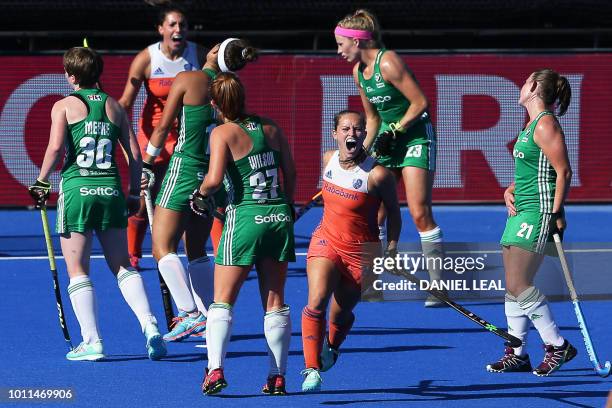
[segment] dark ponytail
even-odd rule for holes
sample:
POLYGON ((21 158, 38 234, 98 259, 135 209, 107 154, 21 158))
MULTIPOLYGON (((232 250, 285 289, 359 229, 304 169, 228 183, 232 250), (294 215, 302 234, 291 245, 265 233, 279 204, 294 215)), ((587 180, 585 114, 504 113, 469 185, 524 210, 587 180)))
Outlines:
POLYGON ((540 89, 539 96, 544 102, 546 106, 553 106, 558 100, 558 116, 561 116, 565 114, 569 106, 571 99, 571 88, 569 82, 566 77, 560 75, 552 69, 541 69, 533 73, 533 80, 540 85, 540 89))
POLYGON ((557 81, 557 95, 559 103, 558 104, 559 116, 563 116, 566 112, 569 106, 571 99, 571 88, 569 82, 566 77, 560 75, 557 81))
POLYGON ((258 50, 254 48, 244 39, 237 39, 228 43, 224 51, 223 57, 227 68, 231 71, 239 71, 249 62, 253 62, 257 60, 258 56, 258 50))

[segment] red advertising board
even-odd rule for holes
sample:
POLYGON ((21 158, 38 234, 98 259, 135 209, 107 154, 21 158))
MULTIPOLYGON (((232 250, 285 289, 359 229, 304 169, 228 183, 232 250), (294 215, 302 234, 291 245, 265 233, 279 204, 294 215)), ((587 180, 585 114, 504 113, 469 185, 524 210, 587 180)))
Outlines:
MULTIPOLYGON (((530 72, 543 67, 551 67, 569 78, 572 89, 572 102, 566 115, 561 118, 574 174, 570 196, 571 201, 612 201, 612 140, 607 133, 612 126, 612 78, 609 74, 612 54, 514 55, 432 55, 406 56, 405 61, 414 73, 430 102, 429 110, 437 129, 437 170, 433 196, 435 202, 501 202, 503 188, 513 180, 512 143, 527 119, 524 110, 517 103, 520 88, 530 72)), ((298 170, 297 202, 308 200, 319 188, 322 152, 335 147, 331 135, 333 114, 347 108, 362 110, 352 78, 350 64, 333 56, 265 55, 239 73, 246 87, 248 108, 251 112, 270 117, 280 125, 290 140, 298 170)), ((25 187, 36 177, 47 144, 52 104, 70 91, 63 74, 60 56, 32 56, 28 57, 0 57, 3 69, 0 78, 0 206, 22 206, 30 203, 25 187)), ((117 98, 121 95, 132 56, 106 56, 102 82, 106 91, 117 98)), ((132 118, 137 118, 140 109, 136 108, 132 118)), ((57 183, 58 174, 51 179, 57 183)))

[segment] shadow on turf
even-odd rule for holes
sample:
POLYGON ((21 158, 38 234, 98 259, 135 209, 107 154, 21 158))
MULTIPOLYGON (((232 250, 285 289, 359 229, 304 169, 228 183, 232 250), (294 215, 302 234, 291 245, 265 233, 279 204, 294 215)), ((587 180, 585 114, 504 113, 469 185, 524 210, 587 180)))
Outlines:
MULTIPOLYGON (((426 334, 456 334, 479 333, 488 334, 486 330, 477 327, 468 329, 466 328, 393 328, 367 327, 361 326, 350 331, 350 336, 363 335, 367 336, 378 335, 387 335, 426 334)), ((262 339, 265 338, 264 334, 245 334, 241 335, 232 335, 231 340, 233 342, 238 341, 262 339)), ((575 331, 580 329, 576 327, 563 326, 559 328, 562 331, 575 331)), ((301 337, 301 332, 292 332, 292 337, 301 337)), ((531 328, 531 330, 535 330, 535 328, 531 328)))
MULTIPOLYGON (((376 389, 333 390, 327 391, 323 390, 318 394, 325 395, 334 395, 347 394, 351 395, 370 394, 385 394, 385 398, 373 399, 357 399, 320 402, 324 405, 341 405, 375 403, 433 402, 462 401, 476 400, 489 399, 495 401, 496 405, 503 399, 516 400, 520 398, 531 398, 554 401, 571 406, 589 408, 593 406, 566 400, 570 398, 602 398, 602 402, 608 396, 608 391, 583 391, 561 390, 565 387, 572 386, 584 386, 602 383, 599 381, 550 381, 544 380, 540 382, 528 383, 485 384, 456 386, 432 385, 433 380, 422 380, 417 387, 376 389), (421 398, 388 398, 388 394, 406 394, 421 398), (557 387, 561 389, 549 390, 543 388, 557 387), (508 390, 508 393, 500 393, 499 390, 508 390), (533 392, 523 391, 532 389, 533 392), (467 392, 470 394, 460 394, 467 392)), ((292 393, 292 395, 306 395, 303 393, 292 393)))

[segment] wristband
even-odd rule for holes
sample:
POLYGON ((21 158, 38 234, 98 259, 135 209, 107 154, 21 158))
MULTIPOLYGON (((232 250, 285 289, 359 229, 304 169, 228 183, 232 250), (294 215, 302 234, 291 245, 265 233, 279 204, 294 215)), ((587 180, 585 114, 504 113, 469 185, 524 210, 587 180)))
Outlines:
POLYGON ((139 200, 140 200, 141 196, 140 195, 130 194, 128 195, 128 199, 139 200))
POLYGON ((405 127, 401 125, 400 121, 396 121, 398 122, 392 123, 389 126, 391 130, 395 133, 401 133, 405 132, 406 128, 405 127))
POLYGON ((153 165, 150 163, 144 162, 143 160, 142 167, 145 169, 151 170, 152 172, 153 168, 153 165))
POLYGON ((564 207, 562 207, 562 208, 555 212, 552 212, 551 215, 555 215, 559 217, 563 217, 565 213, 564 212, 564 207))
POLYGON ((162 149, 151 144, 150 140, 147 146, 146 151, 146 152, 149 156, 154 157, 156 157, 160 155, 162 149))

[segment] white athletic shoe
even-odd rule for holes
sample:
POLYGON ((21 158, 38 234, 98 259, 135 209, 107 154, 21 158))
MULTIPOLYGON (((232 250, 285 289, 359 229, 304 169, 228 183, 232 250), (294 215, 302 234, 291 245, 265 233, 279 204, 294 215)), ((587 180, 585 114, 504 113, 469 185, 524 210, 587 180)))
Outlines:
POLYGON ((66 354, 66 358, 71 361, 96 361, 105 358, 103 351, 103 345, 101 340, 99 340, 91 344, 83 342, 81 343, 75 348, 66 354))
POLYGON ((149 359, 154 360, 158 360, 166 355, 167 351, 165 343, 160 333, 156 324, 150 321, 145 327, 144 332, 146 339, 146 345, 149 359))
POLYGON ((302 384, 302 392, 318 392, 321 390, 321 386, 322 380, 319 373, 319 370, 312 368, 303 369, 300 374, 304 376, 304 380, 302 384))

